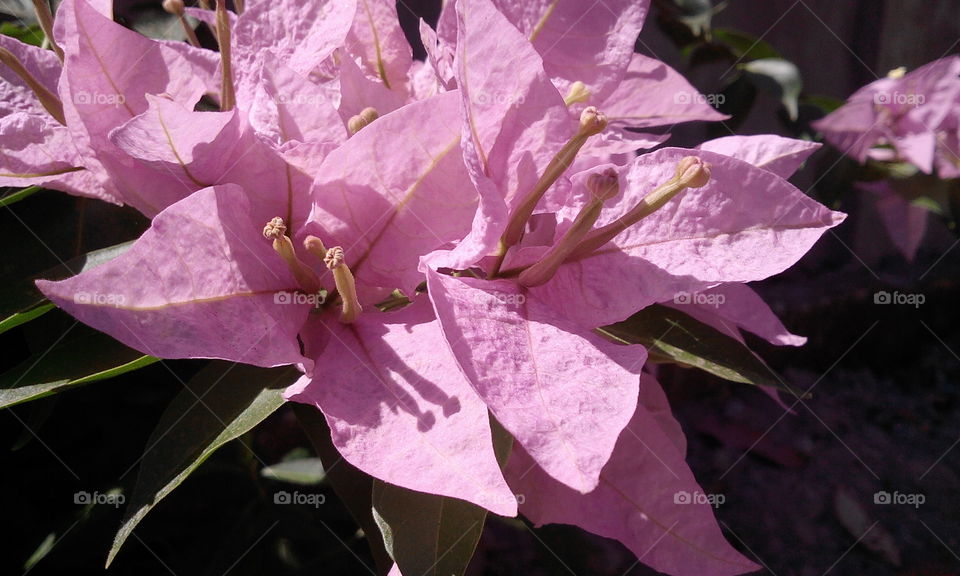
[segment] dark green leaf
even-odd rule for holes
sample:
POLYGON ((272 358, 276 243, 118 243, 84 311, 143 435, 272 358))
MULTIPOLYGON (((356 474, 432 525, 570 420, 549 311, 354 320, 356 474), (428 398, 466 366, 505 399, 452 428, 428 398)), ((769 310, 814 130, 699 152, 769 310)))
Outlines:
POLYGON ((294 412, 319 457, 325 464, 326 478, 343 504, 345 505, 366 535, 379 574, 386 575, 394 563, 385 548, 372 513, 372 500, 373 478, 359 470, 342 458, 332 443, 330 430, 322 413, 314 407, 301 404, 293 403, 294 412))
MULTIPOLYGON (((413 574, 427 576, 459 576, 465 573, 474 553, 485 523, 487 511, 479 506, 457 499, 405 489, 373 479, 373 513, 383 535, 385 546, 403 574, 413 574)), ((502 467, 505 463, 513 440, 498 423, 492 421, 494 448, 502 467)))
POLYGON ((736 55, 738 59, 745 61, 767 58, 781 58, 779 52, 769 43, 761 39, 737 30, 721 28, 713 29, 713 37, 715 41, 725 44, 730 47, 731 51, 736 55))
POLYGON ((801 99, 801 104, 818 107, 825 115, 831 113, 845 104, 844 100, 828 96, 811 94, 813 95, 804 95, 801 99))
POLYGON ((644 345, 648 350, 653 361, 670 362, 699 369, 731 381, 761 386, 770 386, 794 393, 770 368, 742 343, 732 338, 678 310, 660 305, 651 305, 625 321, 600 329, 601 333, 623 343, 644 345))
POLYGON ((166 409, 148 442, 128 509, 108 555, 107 566, 112 562, 120 548, 151 509, 177 487, 205 460, 222 445, 246 433, 274 412, 284 403, 282 391, 300 375, 294 368, 270 369, 214 361, 194 377, 166 409))
POLYGON ((40 186, 31 186, 0 197, 0 207, 8 206, 26 198, 41 190, 40 186))
POLYGON ((149 365, 158 360, 127 347, 110 337, 100 333, 93 332, 88 335, 61 343, 48 350, 30 357, 19 365, 0 376, 0 409, 44 397, 76 386, 109 378, 149 365))
POLYGON ((451 576, 464 574, 471 558, 482 531, 487 511, 477 506, 461 500, 408 490, 384 483, 375 479, 373 489, 374 516, 382 533, 386 547, 403 574, 421 574, 425 576, 451 576))
POLYGON ((37 279, 57 280, 69 277, 94 268, 124 253, 134 243, 131 241, 88 253, 40 273, 32 277, 13 282, 0 289, 0 334, 39 316, 55 307, 37 289, 34 282, 37 279))

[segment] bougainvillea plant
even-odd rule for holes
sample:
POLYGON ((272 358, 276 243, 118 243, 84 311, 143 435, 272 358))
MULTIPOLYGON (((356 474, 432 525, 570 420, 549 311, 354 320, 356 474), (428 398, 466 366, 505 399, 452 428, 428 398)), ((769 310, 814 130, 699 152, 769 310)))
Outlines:
MULTIPOLYGON (((649 2, 462 0, 446 3, 436 29, 420 22, 427 60, 413 60, 392 1, 372 0, 300 3, 289 0, 190 9, 169 0, 163 6, 179 18, 196 17, 214 33, 219 49, 203 48, 185 19, 188 42, 150 40, 111 21, 109 4, 64 0, 55 15, 38 14, 49 36, 50 51, 0 36, 3 148, 0 152, 0 185, 35 185, 134 207, 152 221, 142 236, 70 278, 35 282, 49 302, 150 359, 218 359, 262 368, 286 389, 263 385, 267 409, 223 425, 219 444, 247 431, 290 400, 319 446, 326 445, 356 470, 372 487, 356 512, 373 546, 387 552, 391 574, 463 574, 487 514, 578 526, 621 542, 643 562, 668 574, 741 574, 759 567, 724 539, 708 502, 685 502, 676 495, 702 492, 685 460, 685 439, 656 380, 655 361, 697 366, 729 379, 761 385, 776 399, 778 382, 746 347, 741 330, 778 344, 800 345, 748 285, 789 268, 844 216, 814 202, 786 181, 817 145, 773 136, 725 137, 692 149, 658 148, 675 123, 723 119, 676 71, 633 51, 649 2), (663 322, 703 336, 708 348, 664 339, 663 322)), ((142 472, 110 559, 150 509, 210 453, 201 449, 154 478, 142 472)), ((28 389, 26 380, 4 394, 5 407, 66 388, 63 382, 28 389)), ((3 320, 6 330, 52 307, 41 300, 3 320)), ((106 372, 111 375, 143 365, 139 359, 106 372)))
POLYGON ((932 62, 911 71, 900 68, 856 91, 845 104, 813 124, 828 142, 846 155, 871 168, 857 188, 873 202, 888 233, 897 248, 908 260, 914 257, 927 228, 928 210, 939 212, 951 220, 955 220, 954 209, 959 193, 956 184, 960 175, 960 56, 952 55, 932 62))

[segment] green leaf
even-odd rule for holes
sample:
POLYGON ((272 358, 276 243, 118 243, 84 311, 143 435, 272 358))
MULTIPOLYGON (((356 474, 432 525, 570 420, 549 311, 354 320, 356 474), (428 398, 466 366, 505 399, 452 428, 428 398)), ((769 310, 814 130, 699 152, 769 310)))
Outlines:
POLYGON ((326 463, 326 478, 339 498, 367 536, 367 540, 379 574, 386 575, 394 563, 385 548, 372 513, 373 478, 358 469, 342 458, 332 442, 330 430, 322 413, 315 407, 297 403, 292 403, 293 409, 303 429, 321 460, 326 463))
POLYGON ((213 361, 191 380, 165 411, 148 442, 125 517, 111 547, 106 563, 108 567, 124 543, 151 509, 184 481, 196 468, 221 446, 249 431, 278 409, 284 402, 281 391, 301 375, 294 367, 271 369, 213 361))
POLYGON ((60 343, 48 350, 34 355, 12 369, 0 375, 0 409, 45 397, 81 385, 110 378, 154 363, 158 360, 127 347, 108 336, 97 332, 92 332, 87 335, 60 343))
POLYGON ((730 381, 760 386, 770 386, 795 394, 764 362, 742 343, 678 310, 655 304, 644 309, 625 321, 599 329, 600 333, 622 343, 644 345, 648 350, 652 361, 669 362, 700 369, 730 381))
POLYGON ((84 254, 29 278, 13 282, 0 289, 0 334, 46 313, 54 307, 35 286, 35 279, 60 280, 92 269, 123 254, 134 242, 130 241, 84 254))
POLYGON ((484 509, 464 501, 400 488, 375 479, 373 487, 374 516, 382 532, 386 548, 403 574, 421 574, 425 576, 451 576, 464 574, 472 557, 484 525, 486 514, 484 509))
POLYGON ((320 458, 300 458, 302 459, 287 460, 261 469, 261 475, 266 478, 288 483, 302 485, 318 485, 324 480, 326 475, 320 458))
POLYGON ((717 28, 713 30, 713 38, 720 43, 726 44, 737 57, 738 59, 746 61, 768 58, 781 58, 779 52, 769 43, 761 39, 737 30, 722 28, 717 28))
POLYGON ((56 307, 52 303, 46 300, 41 297, 41 301, 37 304, 24 308, 5 317, 0 322, 0 334, 15 327, 28 322, 46 313, 56 307))
POLYGON ((39 25, 27 26, 28 27, 20 26, 12 22, 4 22, 0 24, 0 35, 12 37, 24 43, 40 47, 45 37, 43 32, 39 25))
POLYGON ((0 198, 0 207, 8 206, 26 198, 41 190, 40 186, 30 186, 1 197, 0 198))
MULTIPOLYGON (((429 576, 459 576, 465 573, 472 558, 483 529, 487 513, 485 509, 462 500, 409 490, 373 479, 373 514, 382 534, 386 548, 402 573, 429 576)), ((501 467, 505 464, 512 442, 510 435, 497 422, 491 421, 495 449, 501 467)))

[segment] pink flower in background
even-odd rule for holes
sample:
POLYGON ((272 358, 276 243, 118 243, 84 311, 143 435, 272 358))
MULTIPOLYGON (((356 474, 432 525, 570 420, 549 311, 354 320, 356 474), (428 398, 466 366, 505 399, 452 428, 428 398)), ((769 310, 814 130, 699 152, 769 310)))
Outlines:
POLYGON ((960 146, 957 141, 960 127, 960 56, 955 55, 932 62, 908 73, 902 69, 896 70, 886 77, 861 88, 849 98, 846 104, 813 125, 827 140, 843 152, 863 163, 869 158, 885 161, 906 161, 928 174, 935 172, 942 178, 960 177, 960 146))

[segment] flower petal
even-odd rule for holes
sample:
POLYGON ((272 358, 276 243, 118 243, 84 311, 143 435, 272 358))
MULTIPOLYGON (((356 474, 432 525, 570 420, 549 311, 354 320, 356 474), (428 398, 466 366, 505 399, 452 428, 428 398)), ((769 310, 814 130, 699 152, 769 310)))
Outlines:
MULTIPOLYGON (((610 461, 602 470, 600 484, 592 492, 581 494, 558 482, 542 470, 521 446, 515 445, 506 472, 510 485, 523 499, 520 512, 538 526, 549 523, 572 524, 599 535, 619 540, 643 562, 660 572, 680 576, 709 574, 719 576, 743 574, 761 568, 735 550, 724 538, 704 494, 684 460, 683 448, 672 438, 679 426, 669 413, 652 414, 644 404, 638 404, 634 415, 619 439, 610 461)), ((641 387, 660 387, 652 377, 644 374, 641 387)), ((653 396, 662 396, 662 391, 656 391, 653 396)))
POLYGON ((639 54, 633 54, 625 75, 615 91, 599 105, 612 123, 638 128, 646 128, 660 126, 671 126, 688 121, 717 121, 729 118, 712 107, 709 100, 688 82, 683 76, 661 61, 639 54))
POLYGON ((682 311, 700 321, 714 327, 721 332, 742 341, 742 337, 736 329, 740 328, 757 335, 775 345, 802 346, 806 343, 807 338, 790 333, 763 299, 745 283, 726 283, 699 292, 697 299, 686 299, 694 301, 681 303, 675 299, 664 304, 682 311))
POLYGON ((507 224, 508 209, 519 204, 535 184, 549 163, 573 134, 574 123, 558 93, 543 70, 543 62, 528 40, 507 21, 490 0, 460 0, 456 5, 458 38, 456 48, 455 74, 463 109, 462 145, 465 162, 472 181, 480 193, 480 208, 475 217, 473 229, 454 251, 433 257, 432 264, 460 269, 471 266, 494 249, 507 224))
POLYGON ((696 147, 698 149, 713 152, 742 160, 757 167, 768 170, 785 179, 790 178, 810 155, 822 146, 819 143, 771 135, 755 135, 753 136, 729 136, 708 141, 696 147))
POLYGON ((148 231, 123 255, 92 270, 60 282, 38 281, 37 285, 47 297, 77 319, 142 352, 162 358, 217 358, 268 367, 303 362, 296 337, 311 307, 278 301, 276 291, 294 291, 297 287, 293 277, 260 233, 263 224, 251 221, 245 192, 238 186, 226 185, 203 189, 159 214, 148 231))
POLYGON ((586 493, 596 487, 601 469, 609 457, 618 436, 633 412, 637 399, 638 375, 646 358, 646 351, 640 346, 622 346, 611 343, 589 332, 568 331, 569 325, 541 303, 527 296, 512 282, 455 278, 427 270, 427 286, 445 335, 462 370, 499 421, 550 475, 575 490, 586 493))
POLYGON ((312 339, 327 340, 322 353, 317 357, 318 375, 312 380, 306 377, 286 391, 287 399, 313 405, 323 411, 331 428, 333 442, 345 459, 363 471, 386 482, 414 490, 463 499, 501 515, 516 516, 516 499, 505 483, 495 457, 487 410, 456 366, 453 356, 445 348, 439 326, 426 302, 418 302, 398 312, 384 313, 376 311, 362 314, 356 323, 344 324, 325 315, 312 320, 312 339))
MULTIPOLYGON (((760 280, 785 270, 799 260, 826 230, 841 223, 846 215, 828 210, 773 173, 732 158, 705 151, 666 148, 639 157, 621 172, 622 195, 603 212, 597 225, 608 224, 641 202, 645 194, 674 177, 677 164, 684 157, 693 155, 712 165, 710 182, 702 188, 685 190, 658 210, 619 234, 610 243, 591 253, 565 263, 550 282, 531 291, 563 312, 566 316, 591 328, 621 321, 647 305, 672 299, 679 292, 695 292, 723 282, 746 282, 760 280)), ((573 205, 563 211, 571 222, 580 207, 573 205)))
POLYGON ((371 76, 379 78, 385 87, 402 93, 407 82, 407 75, 413 61, 411 48, 399 23, 396 3, 380 0, 357 0, 356 14, 345 43, 346 50, 350 53, 360 56, 365 69, 371 76))
POLYGON ((424 277, 417 271, 420 255, 452 244, 467 234, 476 209, 476 192, 469 183, 460 152, 457 95, 447 92, 425 101, 415 102, 378 119, 360 131, 327 157, 314 184, 315 209, 311 219, 325 231, 319 235, 328 246, 339 245, 346 251, 346 261, 361 284, 400 289, 411 295, 424 277), (429 130, 410 133, 410 126, 430 126, 429 130))

